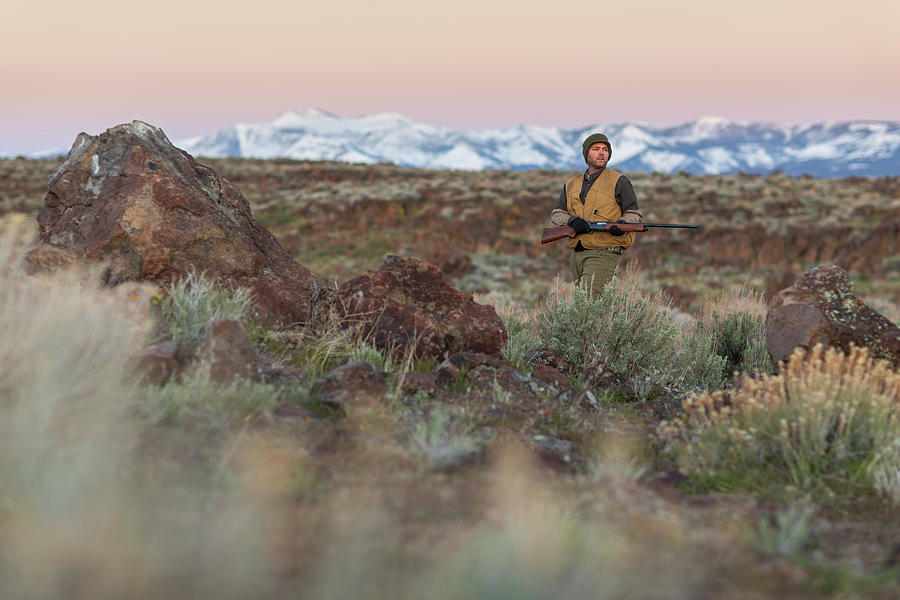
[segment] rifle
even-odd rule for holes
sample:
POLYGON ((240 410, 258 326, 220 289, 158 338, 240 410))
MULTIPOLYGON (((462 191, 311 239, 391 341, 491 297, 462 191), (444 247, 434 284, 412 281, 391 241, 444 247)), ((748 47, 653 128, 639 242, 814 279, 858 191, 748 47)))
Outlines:
MULTIPOLYGON (((592 222, 588 220, 588 225, 591 231, 607 231, 610 226, 615 225, 623 232, 643 232, 650 228, 674 228, 699 229, 699 225, 665 224, 643 223, 592 222)), ((541 241, 541 244, 546 244, 567 237, 574 237, 576 234, 573 228, 567 225, 544 228, 541 241)))

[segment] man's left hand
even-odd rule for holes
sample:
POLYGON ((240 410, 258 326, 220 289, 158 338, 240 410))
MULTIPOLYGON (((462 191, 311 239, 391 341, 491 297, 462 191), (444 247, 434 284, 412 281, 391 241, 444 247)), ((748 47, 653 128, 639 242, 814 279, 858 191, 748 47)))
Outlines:
MULTIPOLYGON (((607 231, 612 235, 616 236, 620 236, 626 233, 620 229, 617 225, 613 224, 608 227, 607 231)), ((619 219, 614 223, 627 223, 626 219, 619 219)))

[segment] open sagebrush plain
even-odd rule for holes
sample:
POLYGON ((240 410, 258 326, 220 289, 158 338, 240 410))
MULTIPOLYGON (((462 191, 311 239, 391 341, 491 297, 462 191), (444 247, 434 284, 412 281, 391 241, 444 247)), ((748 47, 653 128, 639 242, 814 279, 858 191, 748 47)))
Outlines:
POLYGON ((500 357, 467 356, 452 364, 418 359, 409 353, 384 351, 323 319, 312 331, 275 330, 248 318, 247 299, 195 280, 192 287, 99 289, 94 271, 27 277, 21 259, 57 160, 0 160, 0 208, 4 225, 0 259, 0 598, 192 597, 255 598, 897 598, 900 589, 900 374, 862 352, 810 351, 774 372, 764 352, 766 300, 815 264, 835 263, 849 271, 858 296, 897 324, 900 314, 900 178, 826 180, 777 174, 713 176, 630 174, 647 222, 701 223, 702 231, 648 231, 628 253, 620 278, 593 302, 567 286, 567 253, 562 242, 541 248, 538 237, 567 174, 553 171, 453 172, 315 162, 240 160, 203 161, 240 188, 256 215, 295 258, 325 281, 340 283, 398 253, 438 265, 452 284, 497 308, 510 337, 500 357), (261 358, 259 377, 217 383, 199 366, 168 382, 136 381, 133 357, 151 342, 201 339, 209 318, 225 315, 242 323, 261 358), (541 365, 536 349, 551 349, 569 365, 561 371, 541 365))

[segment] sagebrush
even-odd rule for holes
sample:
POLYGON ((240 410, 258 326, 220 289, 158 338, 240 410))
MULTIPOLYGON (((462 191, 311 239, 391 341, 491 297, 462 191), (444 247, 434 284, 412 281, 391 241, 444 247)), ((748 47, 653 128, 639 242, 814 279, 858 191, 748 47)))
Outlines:
POLYGON ((714 489, 748 488, 755 491, 788 487, 811 492, 847 491, 878 494, 900 503, 900 488, 897 484, 900 462, 900 376, 887 362, 874 360, 866 349, 854 348, 849 354, 819 346, 808 352, 799 349, 793 353, 778 375, 745 380, 738 391, 696 394, 683 402, 683 416, 660 425, 658 433, 666 451, 700 487, 714 489))

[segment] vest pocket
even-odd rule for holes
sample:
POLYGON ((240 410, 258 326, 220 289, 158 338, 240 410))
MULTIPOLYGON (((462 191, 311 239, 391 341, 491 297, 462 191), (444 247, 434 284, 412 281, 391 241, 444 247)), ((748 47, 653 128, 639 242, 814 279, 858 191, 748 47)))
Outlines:
POLYGON ((598 209, 594 209, 592 215, 593 216, 598 218, 594 219, 597 221, 607 222, 611 222, 615 220, 609 217, 604 217, 604 216, 600 214, 598 209))

